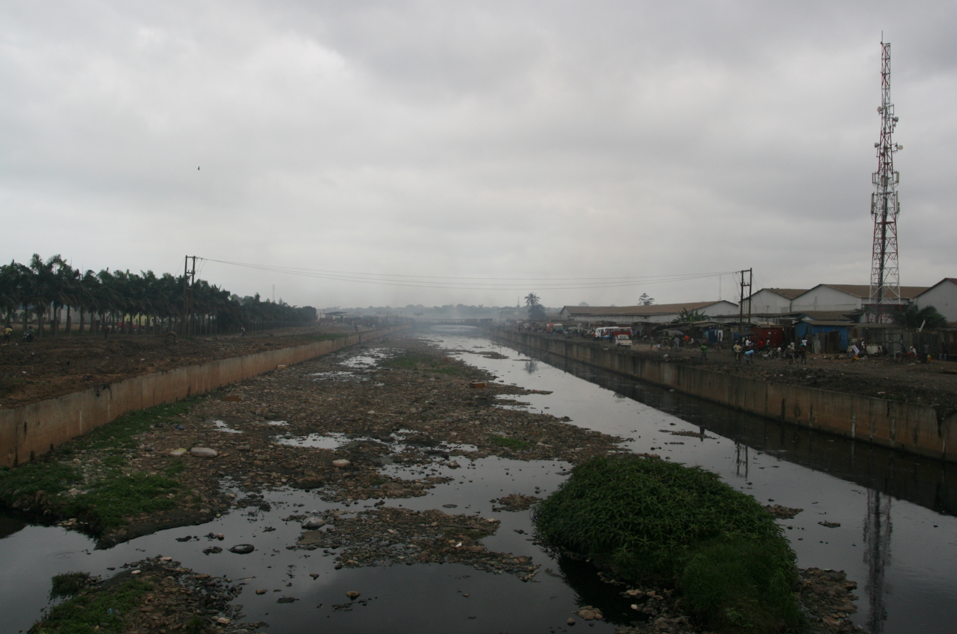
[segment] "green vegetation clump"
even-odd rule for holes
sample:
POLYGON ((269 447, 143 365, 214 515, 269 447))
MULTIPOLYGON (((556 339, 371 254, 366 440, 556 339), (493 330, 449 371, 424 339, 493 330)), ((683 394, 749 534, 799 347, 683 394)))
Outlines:
MULTIPOLYGON (((73 441, 73 450, 79 449, 120 451, 136 449, 138 436, 155 425, 171 422, 174 417, 187 413, 199 400, 199 396, 188 399, 156 406, 143 410, 128 413, 106 425, 94 429, 73 441)), ((68 450, 64 445, 63 450, 68 450)))
POLYGON ((139 442, 138 437, 153 426, 171 424, 198 401, 198 397, 130 413, 69 442, 36 461, 11 469, 0 470, 0 504, 41 513, 49 512, 58 517, 76 517, 88 523, 95 533, 121 527, 134 517, 168 509, 182 503, 182 488, 177 479, 184 469, 181 459, 171 458, 162 475, 129 472, 129 461, 139 442), (91 452, 103 456, 99 461, 89 462, 90 454, 82 461, 70 460, 82 452, 91 452), (66 494, 72 487, 80 490, 73 495, 66 494))
POLYGON ((553 494, 536 507, 533 516, 538 538, 554 551, 567 552, 592 559, 598 565, 612 570, 618 578, 632 582, 677 585, 691 613, 708 627, 744 632, 770 632, 799 625, 800 616, 792 590, 798 580, 794 554, 771 515, 752 497, 732 489, 713 473, 656 459, 631 456, 598 457, 576 466, 568 480, 553 494))
POLYGON ((438 359, 423 355, 417 354, 405 354, 385 361, 382 365, 391 368, 450 375, 468 374, 469 369, 450 360, 444 359, 438 359))
POLYGON ((91 593, 82 593, 67 601, 52 608, 45 619, 37 623, 29 630, 30 634, 91 634, 98 633, 119 634, 127 628, 122 616, 138 607, 144 594, 153 588, 148 582, 133 578, 123 583, 91 593))
POLYGON ((489 439, 491 444, 515 450, 524 450, 531 446, 532 443, 519 439, 507 437, 495 436, 491 436, 489 439))
POLYGON ((33 496, 42 491, 49 495, 53 495, 68 490, 72 485, 82 482, 83 478, 80 470, 73 466, 56 462, 36 462, 23 465, 18 468, 0 470, 0 502, 10 505, 15 501, 26 496, 33 496))
POLYGON ((50 599, 68 598, 76 595, 92 581, 89 573, 81 572, 70 572, 57 575, 52 578, 52 585, 50 593, 50 599))
POLYGON ((135 473, 127 476, 114 474, 101 480, 90 490, 73 498, 64 508, 67 515, 84 518, 98 530, 108 530, 124 525, 129 518, 173 508, 177 503, 176 494, 182 486, 177 482, 164 476, 135 473))

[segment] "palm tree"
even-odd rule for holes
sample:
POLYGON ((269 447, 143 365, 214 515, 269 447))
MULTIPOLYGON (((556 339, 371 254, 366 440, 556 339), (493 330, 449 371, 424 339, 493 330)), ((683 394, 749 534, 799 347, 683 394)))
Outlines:
MULTIPOLYGON (((38 322, 38 336, 42 336, 43 330, 43 318, 50 306, 54 304, 59 298, 58 285, 56 277, 56 270, 63 261, 58 254, 44 261, 39 254, 34 254, 25 270, 28 277, 28 286, 26 299, 32 302, 38 322)), ((55 328, 51 332, 55 334, 55 328)))
POLYGON ((524 298, 526 305, 530 308, 534 306, 540 305, 540 299, 538 295, 532 292, 524 298))
POLYGON ((0 306, 6 313, 4 322, 7 327, 12 326, 12 321, 16 311, 21 306, 23 295, 23 277, 20 265, 13 261, 8 265, 4 265, 0 266, 0 306))

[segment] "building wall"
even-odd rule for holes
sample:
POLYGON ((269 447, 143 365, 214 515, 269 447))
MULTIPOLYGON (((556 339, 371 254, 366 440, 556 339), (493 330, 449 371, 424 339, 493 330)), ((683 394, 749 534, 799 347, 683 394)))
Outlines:
POLYGON ((753 294, 751 298, 744 300, 743 305, 744 311, 747 315, 748 309, 748 304, 751 304, 750 312, 756 314, 781 314, 791 312, 791 301, 784 297, 775 293, 766 290, 762 290, 753 294))
POLYGON ((807 292, 791 301, 791 312, 812 311, 839 311, 860 309, 863 302, 861 298, 825 286, 821 286, 807 292))
POLYGON ((948 322, 957 322, 957 285, 948 280, 929 290, 924 292, 916 298, 917 306, 922 309, 928 306, 934 306, 938 312, 945 316, 948 322))

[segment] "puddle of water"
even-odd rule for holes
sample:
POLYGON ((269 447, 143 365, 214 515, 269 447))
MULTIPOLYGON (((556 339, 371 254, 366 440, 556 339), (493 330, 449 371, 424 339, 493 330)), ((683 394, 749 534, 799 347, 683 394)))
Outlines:
MULTIPOLYGON (((335 450, 355 442, 372 442, 387 445, 392 454, 398 454, 408 449, 408 445, 405 441, 411 436, 415 437, 417 432, 405 429, 401 429, 389 435, 390 441, 385 441, 379 438, 371 438, 335 432, 310 434, 306 436, 298 436, 288 435, 276 437, 275 442, 288 446, 329 449, 335 450)), ((431 449, 447 453, 451 455, 467 455, 479 450, 476 446, 468 444, 452 443, 442 441, 435 444, 431 449)))
POLYGON ((244 432, 230 428, 223 420, 219 420, 212 421, 217 429, 222 432, 227 433, 240 434, 244 432))
POLYGON ((287 436, 277 437, 276 442, 283 445, 290 446, 329 449, 337 449, 353 441, 344 434, 340 433, 331 433, 329 434, 311 434, 305 437, 287 436))
POLYGON ((391 358, 391 354, 387 349, 379 348, 375 348, 364 351, 363 353, 351 355, 346 359, 338 363, 347 367, 361 369, 367 369, 375 366, 385 359, 391 358))

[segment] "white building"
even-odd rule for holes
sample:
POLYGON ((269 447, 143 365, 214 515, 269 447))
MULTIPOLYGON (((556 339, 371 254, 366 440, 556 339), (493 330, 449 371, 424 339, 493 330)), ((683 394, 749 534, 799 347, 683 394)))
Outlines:
POLYGON ((922 309, 928 306, 932 306, 951 323, 957 322, 957 278, 945 278, 933 286, 927 289, 916 297, 915 302, 918 308, 922 309))
POLYGON ((795 298, 807 292, 808 289, 791 289, 765 288, 751 295, 742 302, 745 315, 749 312, 753 315, 779 315, 792 312, 791 303, 795 298))
POLYGON ((724 300, 719 301, 693 302, 674 304, 663 304, 617 307, 565 306, 559 315, 563 322, 590 324, 605 322, 626 325, 637 323, 669 323, 675 321, 683 311, 694 312, 704 315, 714 321, 723 321, 736 320, 739 314, 738 305, 724 300))
MULTIPOLYGON (((834 311, 849 312, 863 309, 869 306, 870 292, 869 286, 863 285, 820 284, 791 300, 791 312, 824 311, 834 311)), ((910 287, 900 286, 901 304, 906 305, 912 302, 918 295, 927 290, 927 287, 910 287)))

